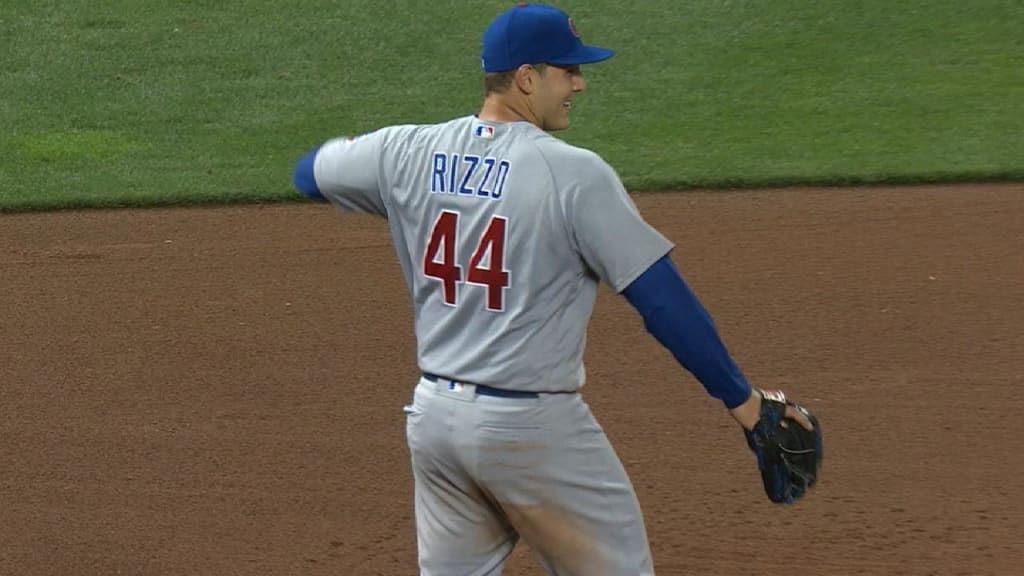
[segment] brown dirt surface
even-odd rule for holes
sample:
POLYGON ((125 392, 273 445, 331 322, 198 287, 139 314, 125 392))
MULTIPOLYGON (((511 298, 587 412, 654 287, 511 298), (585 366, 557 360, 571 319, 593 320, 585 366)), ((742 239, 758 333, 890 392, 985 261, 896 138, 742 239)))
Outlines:
MULTIPOLYGON (((416 374, 409 302, 383 222, 312 204, 0 215, 0 575, 395 575, 416 573, 410 478, 401 407, 409 398, 416 374)), ((712 314, 726 342, 754 385, 782 388, 820 414, 827 441, 821 485, 798 506, 775 506, 763 496, 752 458, 730 417, 647 333, 627 302, 604 290, 589 331, 587 398, 627 466, 642 501, 659 575, 1005 575, 1017 573, 1024 554, 1024 418, 1024 184, 860 189, 804 189, 636 194, 646 218, 676 243, 675 260, 712 314)), ((505 573, 540 574, 522 546, 505 573)))

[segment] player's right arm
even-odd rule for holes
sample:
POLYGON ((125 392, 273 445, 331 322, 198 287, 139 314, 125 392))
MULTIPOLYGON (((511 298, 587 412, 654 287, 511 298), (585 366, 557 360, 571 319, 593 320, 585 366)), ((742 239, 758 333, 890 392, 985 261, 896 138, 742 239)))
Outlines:
POLYGON ((386 209, 381 192, 381 154, 387 133, 386 129, 351 138, 343 137, 330 140, 308 152, 297 161, 293 173, 293 184, 300 193, 309 198, 320 201, 328 201, 344 211, 365 212, 386 216, 386 209))
POLYGON ((727 350, 709 314, 679 273, 668 254, 673 246, 642 218, 613 169, 601 160, 594 158, 585 168, 577 167, 573 171, 579 181, 569 189, 566 211, 576 249, 588 266, 615 291, 624 295, 642 316, 647 329, 703 386, 710 395, 721 400, 743 426, 753 426, 758 418, 749 419, 750 408, 759 406, 759 399, 727 350))
POLYGON ((665 255, 653 264, 623 290, 622 294, 641 315, 648 331, 669 351, 684 368, 691 372, 712 396, 720 399, 738 422, 750 430, 759 418, 760 396, 754 393, 743 374, 727 350, 710 315, 680 274, 669 256, 665 255))

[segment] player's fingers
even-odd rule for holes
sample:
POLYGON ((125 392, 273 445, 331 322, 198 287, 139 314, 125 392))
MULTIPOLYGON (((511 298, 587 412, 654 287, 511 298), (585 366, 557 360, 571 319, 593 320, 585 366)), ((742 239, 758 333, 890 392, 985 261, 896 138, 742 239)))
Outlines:
POLYGON ((786 417, 795 420, 803 427, 807 430, 810 431, 814 429, 813 425, 806 413, 802 410, 792 405, 787 405, 785 413, 786 417))

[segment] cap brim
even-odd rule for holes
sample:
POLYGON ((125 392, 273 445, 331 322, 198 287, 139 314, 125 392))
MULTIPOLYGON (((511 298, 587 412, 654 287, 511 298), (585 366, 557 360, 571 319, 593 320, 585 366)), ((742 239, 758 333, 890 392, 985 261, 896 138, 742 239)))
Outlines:
POLYGON ((614 50, 607 48, 591 46, 581 45, 578 49, 567 55, 559 58, 547 60, 546 63, 560 65, 571 65, 590 64, 606 60, 610 58, 614 55, 614 50))

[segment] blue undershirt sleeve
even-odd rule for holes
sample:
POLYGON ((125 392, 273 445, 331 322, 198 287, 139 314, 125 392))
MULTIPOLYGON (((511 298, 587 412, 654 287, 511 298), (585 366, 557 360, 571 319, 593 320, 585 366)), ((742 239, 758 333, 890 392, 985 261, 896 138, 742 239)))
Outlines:
POLYGON ((316 156, 320 146, 318 146, 307 153, 299 159, 295 166, 293 174, 293 184, 298 191, 308 198, 321 201, 326 201, 319 189, 316 182, 314 169, 316 156))
POLYGON ((626 288, 622 293, 643 318, 646 328, 705 388, 710 395, 721 400, 727 408, 736 408, 751 396, 751 387, 723 344, 711 317, 679 273, 668 254, 652 265, 626 288))

